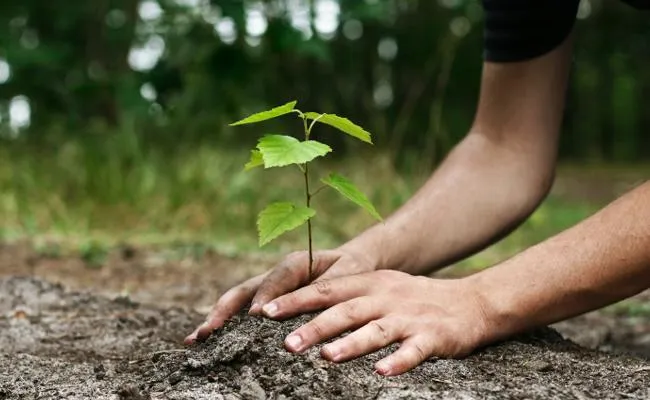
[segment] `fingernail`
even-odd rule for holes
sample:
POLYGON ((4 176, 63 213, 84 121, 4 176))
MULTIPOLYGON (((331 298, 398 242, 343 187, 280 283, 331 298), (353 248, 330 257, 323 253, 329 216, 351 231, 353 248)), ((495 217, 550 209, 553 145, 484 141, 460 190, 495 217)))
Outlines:
POLYGON ((375 366, 377 372, 382 375, 386 375, 390 374, 390 370, 391 370, 390 364, 389 364, 385 362, 380 362, 376 364, 376 368, 375 366))
POLYGON ((275 316, 278 312, 278 306, 274 303, 273 302, 265 305, 262 309, 266 315, 270 316, 271 317, 275 316))
POLYGON ((330 360, 335 362, 340 360, 339 359, 341 358, 341 354, 340 351, 332 346, 324 346, 323 348, 323 352, 325 352, 327 356, 330 360))
POLYGON ((285 341, 287 347, 294 351, 301 351, 303 341, 302 340, 300 336, 296 334, 295 334, 288 336, 285 341))

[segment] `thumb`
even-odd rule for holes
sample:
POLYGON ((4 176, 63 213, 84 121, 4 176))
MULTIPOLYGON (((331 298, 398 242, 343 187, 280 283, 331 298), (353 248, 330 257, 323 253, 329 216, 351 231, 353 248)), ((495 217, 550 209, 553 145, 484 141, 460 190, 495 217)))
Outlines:
POLYGON ((307 251, 293 253, 288 256, 275 267, 261 284, 255 296, 252 301, 251 313, 259 313, 264 305, 276 298, 299 288, 310 283, 314 278, 323 275, 340 257, 340 253, 332 250, 326 250, 314 253, 313 257, 312 272, 312 277, 309 276, 309 256, 307 251))

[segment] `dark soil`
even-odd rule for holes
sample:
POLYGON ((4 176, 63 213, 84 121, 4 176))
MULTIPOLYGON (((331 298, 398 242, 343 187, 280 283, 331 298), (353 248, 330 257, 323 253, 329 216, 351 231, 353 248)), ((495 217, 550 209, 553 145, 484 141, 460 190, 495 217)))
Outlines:
MULTIPOLYGON (((0 276, 30 276, 56 283, 60 283, 73 290, 83 290, 112 297, 117 293, 126 293, 136 301, 161 307, 184 307, 204 315, 221 294, 230 287, 271 267, 275 259, 256 258, 226 257, 198 244, 180 243, 159 248, 135 248, 127 245, 110 250, 101 265, 91 265, 77 254, 55 255, 37 251, 27 242, 0 245, 0 276)), ((631 299, 643 307, 645 312, 638 315, 622 312, 613 313, 606 310, 599 310, 553 326, 568 338, 585 347, 610 352, 630 352, 650 361, 650 289, 631 299)), ((442 271, 446 276, 455 274, 454 268, 442 271)))
POLYGON ((145 306, 122 297, 112 299, 80 292, 68 292, 61 286, 33 278, 4 278, 0 283, 0 399, 332 399, 339 398, 362 399, 533 399, 650 398, 650 362, 639 358, 587 350, 563 339, 551 329, 545 329, 483 350, 463 360, 431 360, 407 374, 392 379, 373 374, 372 364, 389 349, 340 365, 321 360, 317 348, 303 355, 290 354, 281 347, 284 336, 310 316, 282 322, 244 316, 237 317, 216 335, 205 342, 187 349, 179 345, 183 336, 201 320, 200 314, 178 308, 145 306))

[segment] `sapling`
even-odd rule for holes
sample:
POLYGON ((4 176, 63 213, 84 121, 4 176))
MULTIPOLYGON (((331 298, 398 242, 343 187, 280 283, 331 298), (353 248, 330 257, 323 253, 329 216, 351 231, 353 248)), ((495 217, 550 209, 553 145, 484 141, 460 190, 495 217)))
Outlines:
POLYGON ((322 186, 315 190, 311 189, 310 183, 312 170, 311 165, 316 158, 325 156, 332 151, 331 147, 312 138, 312 132, 316 124, 326 124, 365 143, 372 144, 370 133, 347 119, 333 114, 323 114, 312 112, 303 112, 295 108, 298 102, 294 101, 270 110, 254 114, 230 125, 235 126, 261 122, 289 114, 296 114, 301 121, 304 132, 304 141, 287 135, 266 135, 260 138, 255 149, 251 150, 250 160, 244 166, 246 171, 262 166, 266 169, 275 167, 296 166, 302 173, 304 183, 305 205, 299 205, 289 202, 272 203, 259 213, 257 221, 259 244, 262 247, 286 232, 296 229, 306 223, 309 261, 309 278, 312 279, 313 256, 312 218, 317 214, 312 207, 312 198, 324 188, 331 188, 349 200, 366 210, 375 218, 381 222, 382 218, 368 198, 348 179, 336 173, 332 173, 320 179, 322 186))

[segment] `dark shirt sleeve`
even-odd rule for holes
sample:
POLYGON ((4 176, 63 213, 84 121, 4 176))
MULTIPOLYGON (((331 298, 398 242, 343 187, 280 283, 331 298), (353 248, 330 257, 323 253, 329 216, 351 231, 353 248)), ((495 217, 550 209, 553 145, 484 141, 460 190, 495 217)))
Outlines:
POLYGON ((485 14, 484 55, 485 60, 493 62, 511 62, 528 60, 545 54, 556 48, 568 37, 575 23, 579 0, 483 0, 485 14))

